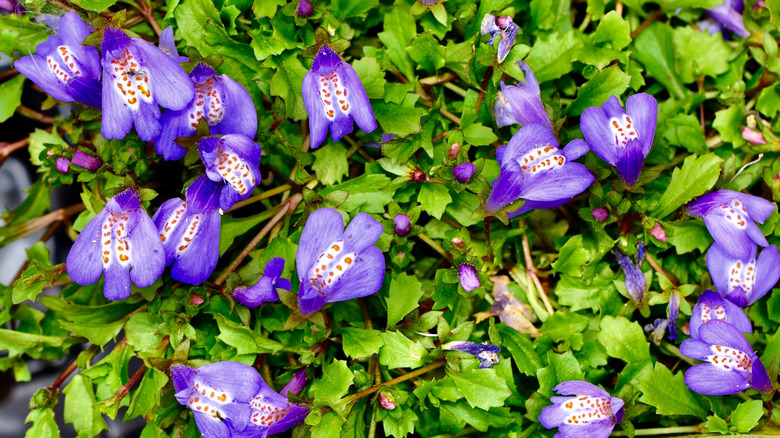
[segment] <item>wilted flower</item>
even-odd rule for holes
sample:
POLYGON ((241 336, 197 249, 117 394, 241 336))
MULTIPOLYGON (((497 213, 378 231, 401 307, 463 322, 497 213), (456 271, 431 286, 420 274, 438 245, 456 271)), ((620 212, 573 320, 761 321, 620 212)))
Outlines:
POLYGON ((481 23, 481 35, 490 34, 489 45, 494 45, 495 39, 499 37, 497 56, 499 63, 503 62, 511 50, 517 34, 519 30, 519 26, 514 23, 511 17, 507 16, 501 16, 497 17, 491 14, 486 14, 481 23))
POLYGON ((606 208, 602 207, 597 207, 592 210, 592 216, 596 219, 601 222, 604 222, 609 216, 609 212, 606 208))
POLYGON ((123 139, 130 131, 134 124, 139 137, 145 141, 152 141, 161 131, 159 105, 167 109, 181 110, 193 99, 194 87, 184 71, 175 60, 151 44, 139 38, 131 38, 119 29, 108 27, 104 32, 102 43, 103 78, 102 83, 102 136, 108 139, 123 139))
POLYGON ((158 48, 177 62, 180 63, 184 63, 189 62, 189 58, 185 56, 180 56, 176 47, 174 38, 173 29, 171 26, 167 26, 160 34, 158 48))
POLYGON ((202 162, 206 167, 206 173, 209 179, 216 182, 224 182, 219 201, 220 208, 227 211, 238 201, 248 198, 261 178, 259 167, 262 152, 260 145, 256 143, 249 137, 242 134, 229 134, 220 138, 208 137, 201 139, 198 143, 198 148, 202 162))
POLYGON ((285 259, 277 257, 272 259, 266 264, 262 277, 258 280, 256 284, 250 287, 242 287, 236 288, 233 292, 233 297, 245 306, 251 308, 257 307, 264 302, 275 301, 279 299, 277 288, 291 290, 291 285, 290 280, 281 277, 284 267, 285 259))
POLYGON ((679 315, 680 293, 676 290, 671 293, 669 303, 667 309, 667 319, 656 319, 653 324, 649 324, 645 327, 645 331, 649 332, 653 332, 653 339, 656 344, 659 344, 663 338, 664 334, 668 331, 668 338, 670 341, 674 341, 678 339, 676 321, 679 315))
POLYGON ((493 286, 492 294, 494 301, 489 314, 498 316, 501 322, 521 333, 528 333, 533 337, 538 337, 538 331, 531 321, 535 316, 530 306, 524 303, 518 299, 510 292, 508 287, 510 282, 508 276, 492 276, 493 286))
POLYGON ((502 351, 499 347, 485 343, 478 344, 473 342, 465 341, 457 341, 441 345, 443 350, 452 350, 464 352, 475 356, 481 362, 479 367, 480 369, 491 368, 496 364, 500 362, 500 358, 498 354, 502 351))
POLYGON ((667 241, 667 237, 665 232, 662 226, 661 226, 660 222, 656 222, 654 226, 650 229, 649 233, 658 240, 662 242, 666 242, 667 241))
POLYGON ((699 330, 699 339, 686 339, 680 347, 680 352, 687 357, 708 362, 701 364, 695 365, 685 372, 685 383, 692 390, 699 393, 709 395, 723 395, 737 393, 751 387, 762 392, 767 392, 771 390, 771 384, 765 368, 743 334, 735 327, 724 321, 712 320, 701 326, 699 330))
POLYGON ((71 161, 74 165, 81 167, 91 172, 95 172, 102 166, 103 162, 98 156, 93 155, 85 153, 80 150, 77 150, 74 155, 71 161))
POLYGON ((251 437, 271 435, 287 430, 303 421, 310 410, 306 407, 290 403, 287 398, 273 391, 265 382, 256 370, 250 366, 231 361, 210 364, 197 369, 178 364, 171 366, 171 373, 177 401, 191 409, 199 430, 204 437, 251 437))
POLYGON ((698 329, 711 320, 718 320, 726 322, 733 326, 741 332, 748 333, 752 333, 752 325, 749 319, 741 309, 729 301, 724 299, 717 293, 708 289, 699 298, 697 304, 693 307, 690 322, 690 334, 691 338, 696 339, 700 337, 698 329))
POLYGON ((639 303, 643 301, 645 293, 647 289, 646 279, 641 269, 641 267, 645 254, 645 245, 640 241, 637 245, 636 265, 634 264, 628 256, 615 249, 615 255, 618 262, 625 275, 625 286, 632 299, 639 303))
POLYGON ((711 278, 718 292, 724 297, 738 306, 743 308, 753 304, 773 288, 780 278, 780 254, 776 246, 771 245, 764 249, 756 259, 757 247, 753 246, 750 256, 745 259, 736 258, 727 253, 718 243, 714 243, 708 251, 706 259, 711 278))
POLYGON ((316 312, 327 303, 338 302, 370 295, 378 291, 384 281, 385 269, 385 260, 382 251, 374 245, 384 231, 382 225, 367 213, 358 213, 345 230, 342 216, 335 209, 325 208, 313 212, 308 218, 301 235, 296 257, 296 263, 300 284, 298 299, 299 307, 302 314, 307 315, 316 312))
POLYGON ((534 209, 550 209, 564 204, 585 190, 595 179, 585 166, 572 161, 588 152, 587 144, 580 139, 574 140, 561 150, 552 131, 544 126, 536 124, 529 124, 520 129, 510 140, 506 146, 499 147, 496 154, 501 170, 500 176, 492 183, 492 189, 486 204, 487 212, 494 213, 519 199, 527 200, 518 211, 507 213, 512 217, 534 209))
POLYGON ((693 215, 702 217, 710 233, 716 242, 727 252, 733 256, 744 260, 749 258, 753 247, 757 245, 766 247, 768 243, 765 237, 754 221, 762 223, 773 213, 776 207, 774 203, 758 197, 729 190, 719 190, 699 197, 687 205, 687 211, 693 215))
POLYGON ((751 143, 755 145, 762 145, 766 143, 766 140, 761 132, 755 130, 748 127, 745 127, 742 132, 742 138, 751 143))
POLYGON ((721 32, 724 27, 730 31, 744 38, 750 37, 750 33, 745 27, 742 13, 744 6, 744 0, 724 0, 722 4, 711 9, 704 9, 717 23, 707 26, 707 30, 712 34, 721 32))
POLYGON ((557 438, 577 438, 581 437, 596 438, 607 438, 617 424, 621 422, 624 414, 623 409, 624 403, 622 399, 610 396, 606 391, 594 385, 584 381, 567 381, 559 384, 553 390, 560 394, 570 396, 566 397, 555 396, 551 397, 553 405, 545 407, 539 416, 539 420, 546 429, 558 428, 557 438))
POLYGON ((518 124, 522 126, 533 123, 542 125, 552 130, 552 123, 541 100, 540 89, 534 74, 525 62, 519 61, 518 64, 525 73, 525 83, 518 81, 517 86, 506 85, 501 81, 501 91, 497 92, 494 111, 498 127, 508 126, 514 124, 518 124))
POLYGON ((460 265, 458 270, 459 282, 462 288, 467 291, 471 291, 475 289, 480 286, 480 282, 477 273, 476 269, 471 265, 465 263, 460 265))
POLYGON ((37 54, 23 57, 15 62, 14 66, 20 73, 34 82, 55 99, 66 102, 76 101, 95 108, 101 108, 100 59, 96 47, 81 46, 81 42, 92 32, 76 12, 69 12, 62 17, 59 26, 59 35, 52 35, 44 42, 38 45, 36 49, 37 54))
POLYGON ((153 218, 165 251, 167 265, 172 265, 171 276, 175 280, 194 285, 202 283, 213 273, 219 258, 219 242, 221 218, 219 210, 219 198, 221 185, 202 175, 186 189, 186 202, 176 197, 163 203, 153 218))
POLYGON ((257 133, 257 117, 253 102, 248 92, 238 83, 226 75, 219 75, 208 65, 198 63, 189 76, 195 87, 195 96, 184 109, 177 111, 164 111, 160 119, 162 128, 159 135, 155 140, 155 150, 167 160, 176 160, 184 157, 187 152, 186 148, 174 142, 176 138, 196 135, 198 124, 201 118, 205 119, 212 135, 242 134, 251 138, 257 133))
POLYGON ((108 201, 105 206, 84 228, 69 252, 66 265, 69 276, 75 282, 81 285, 88 285, 96 282, 104 274, 104 296, 109 300, 126 299, 131 293, 131 280, 138 287, 150 286, 161 276, 165 267, 165 252, 153 222, 142 208, 137 193, 132 189, 128 189, 108 201))
POLYGON ((67 158, 63 157, 59 157, 56 161, 55 166, 58 172, 63 173, 67 173, 70 169, 69 165, 70 161, 67 158))
POLYGON ((455 178, 459 183, 463 184, 467 184, 471 178, 476 168, 474 164, 469 162, 465 162, 458 165, 453 168, 453 174, 455 178))
POLYGON ((620 177, 629 187, 636 183, 641 172, 645 158, 649 153, 653 143, 656 126, 658 108, 657 101, 650 95, 643 93, 638 93, 626 99, 626 110, 624 111, 617 98, 613 95, 600 107, 591 107, 586 109, 581 116, 580 123, 581 129, 591 150, 604 161, 617 168, 620 177))
POLYGON ((301 18, 305 18, 311 15, 314 9, 312 4, 310 0, 300 0, 295 12, 296 15, 301 18))
POLYGON ((359 77, 353 68, 341 59, 339 55, 326 45, 321 48, 314 59, 312 69, 307 72, 303 80, 302 93, 309 120, 310 140, 311 148, 318 148, 326 138, 329 126, 331 131, 331 139, 335 142, 353 131, 353 119, 361 130, 368 133, 376 129, 377 123, 367 94, 359 77))
POLYGON ((396 234, 401 237, 408 235, 411 230, 411 223, 410 219, 407 215, 403 214, 397 214, 394 218, 394 226, 396 234))
POLYGON ((394 410, 396 406, 395 399, 391 392, 385 391, 381 391, 378 397, 379 404, 383 409, 388 410, 394 410))

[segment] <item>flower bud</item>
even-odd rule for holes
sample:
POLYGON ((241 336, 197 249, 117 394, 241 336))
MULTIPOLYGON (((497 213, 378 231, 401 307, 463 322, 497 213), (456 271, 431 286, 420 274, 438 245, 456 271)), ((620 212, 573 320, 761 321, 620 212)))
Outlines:
POLYGON ((417 0, 421 3, 428 6, 432 6, 436 4, 437 0, 417 0))
POLYGON ((508 29, 513 24, 513 20, 511 17, 507 16, 498 16, 495 20, 495 24, 497 25, 499 29, 504 30, 508 29))
POLYGON ((395 232, 396 232, 398 236, 403 237, 409 234, 411 230, 411 223, 410 219, 407 215, 403 214, 397 214, 394 219, 395 232))
POLYGON ((461 264, 459 268, 459 281, 464 290, 471 291, 475 289, 480 286, 480 282, 476 270, 472 265, 468 264, 461 264))
POLYGON ((742 132, 742 138, 755 145, 761 145, 767 143, 762 133, 759 131, 754 130, 748 127, 745 127, 742 132))
POLYGON ((193 293, 192 295, 191 293, 189 300, 189 304, 192 306, 198 306, 204 302, 204 300, 202 296, 193 293))
POLYGON ((469 162, 465 162, 453 168, 453 173, 457 181, 462 184, 467 184, 471 178, 477 166, 469 162))
POLYGON ((69 169, 69 161, 67 158, 63 157, 59 157, 56 161, 56 169, 61 173, 67 173, 69 169))
POLYGON ((460 150, 460 145, 457 141, 456 143, 451 144, 448 150, 448 158, 453 161, 456 160, 458 154, 460 150))
POLYGON ((423 170, 419 168, 415 168, 411 173, 410 176, 411 180, 418 183, 425 182, 429 181, 429 178, 423 170))
POLYGON ((603 207, 596 207, 598 208, 594 208, 592 212, 592 216, 596 219, 601 222, 603 222, 609 217, 609 213, 607 209, 603 207))
POLYGON ((452 239, 451 242, 454 247, 458 249, 463 249, 465 246, 465 241, 458 237, 456 237, 452 239))
POLYGON ((659 222, 656 222, 654 226, 650 231, 650 234, 657 239, 662 242, 666 242, 667 238, 664 230, 659 222))
POLYGON ((77 150, 72 160, 73 164, 86 169, 91 172, 95 172, 102 166, 103 162, 98 156, 93 155, 85 153, 80 150, 77 150))
POLYGON ((310 16, 313 12, 313 6, 310 0, 301 0, 297 8, 295 13, 298 17, 303 18, 310 16))
POLYGON ((392 394, 388 392, 384 391, 380 393, 378 399, 381 407, 386 410, 394 410, 396 406, 395 400, 392 394))

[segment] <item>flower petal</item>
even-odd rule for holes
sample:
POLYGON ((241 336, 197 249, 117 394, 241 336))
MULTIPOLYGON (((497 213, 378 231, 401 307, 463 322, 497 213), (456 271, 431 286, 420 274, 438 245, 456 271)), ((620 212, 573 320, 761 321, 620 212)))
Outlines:
POLYGON ((777 207, 776 204, 760 197, 738 192, 728 191, 734 194, 734 197, 740 200, 743 204, 752 220, 759 223, 764 223, 767 218, 774 212, 777 207))
POLYGON ((641 142, 641 149, 643 158, 648 155, 653 144, 657 121, 658 107, 657 100, 650 95, 645 93, 638 93, 629 97, 626 101, 626 111, 632 120, 637 133, 641 142))
POLYGON ((708 363, 695 365, 685 372, 684 376, 686 385, 692 390, 699 393, 709 395, 721 395, 734 394, 749 388, 749 382, 746 373, 734 371, 727 371, 708 363))
POLYGON ((175 392, 180 392, 185 390, 189 393, 190 389, 193 385, 193 380, 196 374, 196 369, 180 364, 173 364, 170 369, 175 392))
POLYGON ((73 99, 68 91, 56 77, 48 67, 46 58, 38 55, 28 55, 14 62, 14 68, 21 74, 34 82, 55 99, 66 102, 72 101, 73 99))
POLYGON ((559 427, 559 431, 556 435, 557 438, 579 438, 583 437, 594 438, 608 438, 612 432, 615 424, 614 421, 604 422, 596 422, 594 421, 589 424, 576 426, 567 424, 564 424, 559 427))
POLYGON ((172 279, 188 284, 197 285, 208 279, 213 272, 217 264, 219 256, 219 246, 221 217, 218 210, 214 209, 209 212, 204 213, 201 219, 203 223, 197 233, 192 239, 187 249, 175 261, 171 270, 172 279))
POLYGON ((755 244, 746 232, 737 228, 729 222, 720 214, 716 212, 707 214, 703 218, 709 232, 716 242, 727 252, 733 256, 743 260, 749 258, 753 247, 755 244))
POLYGON ((617 155, 617 160, 616 167, 621 178, 628 186, 633 186, 637 181, 642 169, 644 161, 644 157, 642 153, 642 143, 637 139, 630 139, 624 147, 618 148, 617 155))
POLYGON ((725 321, 717 320, 712 320, 702 325, 699 330, 700 340, 708 344, 725 346, 737 349, 749 354, 753 354, 753 349, 739 328, 725 321))
POLYGON ((382 251, 375 246, 371 246, 366 249, 357 255, 353 264, 342 277, 329 288, 326 293, 325 301, 330 303, 344 301, 351 299, 364 297, 376 293, 382 286, 385 275, 385 260, 382 251))
POLYGON ((175 110, 180 110, 186 107, 194 97, 195 89, 190 79, 178 62, 151 44, 138 38, 133 38, 132 43, 138 51, 146 68, 150 73, 150 81, 153 92, 154 100, 162 107, 175 110))
POLYGON ((175 139, 182 137, 193 136, 196 132, 196 128, 192 128, 187 109, 179 111, 169 110, 163 111, 159 120, 161 127, 158 137, 154 140, 156 152, 166 160, 177 160, 183 158, 187 152, 187 148, 175 143, 175 139))
POLYGON ((71 248, 66 261, 66 266, 68 274, 73 281, 81 285, 87 285, 95 283, 99 279, 103 272, 103 264, 101 258, 101 228, 108 213, 104 210, 96 215, 84 228, 71 248))
POLYGON ((308 276, 308 271, 318 256, 331 244, 340 238, 344 230, 343 218, 335 209, 329 208, 324 208, 315 211, 308 217, 300 238, 299 244, 296 255, 296 265, 299 279, 303 284, 308 276))
POLYGON ((104 286, 103 293, 106 299, 110 301, 129 298, 131 291, 131 285, 130 276, 127 270, 119 265, 116 261, 113 261, 108 268, 104 270, 104 286))
POLYGON ((143 210, 139 210, 136 214, 136 224, 127 238, 133 242, 133 246, 131 250, 131 265, 130 276, 134 284, 139 287, 151 286, 162 274, 166 265, 165 254, 162 243, 156 228, 153 222, 143 210))
POLYGON ((126 107, 124 102, 113 88, 113 82, 108 69, 104 64, 102 86, 102 104, 101 133, 104 138, 109 139, 122 139, 131 131, 133 124, 133 120, 132 111, 126 107))
POLYGON ((326 116, 324 107, 319 94, 319 88, 317 80, 317 74, 311 69, 304 77, 302 88, 302 93, 304 102, 309 119, 309 131, 311 148, 315 149, 320 146, 327 136, 329 122, 326 116))
POLYGON ((370 215, 366 213, 358 213, 344 230, 343 237, 345 244, 344 250, 346 253, 351 252, 360 252, 374 244, 384 232, 383 226, 375 219, 370 215))
POLYGON ((197 375, 195 381, 208 385, 210 387, 218 389, 229 395, 232 400, 242 403, 246 403, 253 399, 264 383, 258 372, 251 366, 232 361, 225 361, 209 364, 197 369, 197 375))
POLYGON ((492 189, 486 203, 486 208, 487 212, 491 213, 495 212, 519 199, 524 187, 524 175, 519 165, 516 161, 512 160, 502 166, 499 176, 492 184, 492 189))
POLYGON ((706 263, 714 285, 718 292, 724 297, 729 291, 729 282, 730 276, 729 269, 738 259, 728 253, 716 242, 711 245, 706 256, 706 263))
POLYGON ((586 190, 595 179, 594 177, 586 167, 578 163, 571 162, 565 164, 562 168, 547 172, 541 175, 533 184, 529 183, 525 184, 520 194, 523 199, 546 202, 564 199, 570 199, 586 190))
POLYGON ((609 119, 604 111, 598 107, 590 107, 585 110, 580 118, 580 128, 591 150, 600 158, 611 165, 616 166, 618 158, 616 148, 616 140, 609 126, 609 119))
POLYGON ((159 108, 156 103, 150 103, 140 100, 138 111, 132 111, 132 114, 136 131, 139 137, 144 141, 152 141, 159 135, 162 127, 159 120, 160 116, 159 108))
POLYGON ((753 289, 747 296, 749 306, 761 298, 775 286, 780 278, 780 253, 775 245, 770 245, 761 252, 756 262, 755 275, 756 282, 753 289))
POLYGON ((590 149, 587 143, 582 139, 574 139, 567 144, 563 149, 563 153, 567 160, 572 161, 577 159, 586 154, 590 149))
POLYGON ((342 62, 336 70, 343 79, 344 83, 344 87, 349 93, 349 99, 351 107, 351 115, 355 122, 362 131, 369 133, 373 131, 377 128, 377 122, 370 102, 364 87, 359 77, 353 68, 345 62, 342 62))
POLYGON ((772 390, 772 385, 770 379, 766 370, 762 362, 756 357, 754 357, 752 363, 752 374, 751 387, 761 392, 768 392, 772 390))
POLYGON ((302 283, 298 295, 298 305, 300 312, 304 315, 310 315, 320 310, 326 303, 324 296, 322 295, 308 283, 302 283))
POLYGON ((192 412, 198 429, 204 438, 224 438, 232 436, 229 427, 228 429, 227 423, 215 418, 200 412, 192 412))
POLYGON ((525 153, 533 149, 544 146, 553 146, 557 148, 559 145, 552 131, 543 125, 533 123, 524 126, 516 133, 510 139, 502 156, 498 161, 502 167, 510 160, 522 158, 525 153))
POLYGON ((221 75, 218 83, 221 88, 225 105, 225 114, 223 119, 212 128, 212 133, 220 135, 233 134, 243 134, 253 139, 257 133, 257 113, 253 102, 249 94, 246 89, 233 79, 226 75, 221 75))

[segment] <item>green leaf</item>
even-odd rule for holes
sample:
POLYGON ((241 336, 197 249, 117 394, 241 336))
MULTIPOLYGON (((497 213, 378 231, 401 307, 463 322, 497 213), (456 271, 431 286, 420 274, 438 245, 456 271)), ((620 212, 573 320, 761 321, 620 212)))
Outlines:
POLYGON ((635 364, 652 360, 650 359, 649 346, 641 326, 636 322, 631 322, 623 317, 615 317, 607 315, 603 318, 600 325, 600 330, 598 334, 598 340, 605 348, 608 355, 612 357, 618 358, 628 363, 635 364))
POLYGON ((599 20, 598 27, 593 35, 593 43, 610 43, 613 49, 619 50, 625 47, 631 42, 630 29, 630 24, 626 21, 615 11, 611 11, 599 20))
POLYGON ((706 154, 708 150, 702 128, 696 116, 689 114, 679 114, 674 117, 667 119, 664 123, 663 135, 670 145, 684 148, 689 152, 693 154, 702 155, 706 154))
POLYGON ((346 152, 348 151, 339 143, 323 145, 312 153, 316 158, 314 163, 312 169, 320 180, 325 185, 332 185, 336 183, 340 183, 343 177, 348 175, 349 167, 346 152))
POLYGON ((713 433, 728 434, 729 432, 728 423, 724 420, 716 415, 712 416, 708 416, 706 421, 704 425, 708 431, 713 433))
POLYGON ((25 78, 23 75, 19 74, 0 85, 0 123, 4 122, 12 116, 17 108, 21 103, 22 88, 25 78))
POLYGON ((28 415, 25 420, 25 423, 33 423, 26 433, 24 438, 60 438, 60 432, 58 428, 53 409, 33 409, 28 415))
POLYGON ((376 58, 367 57, 363 57, 352 62, 352 66, 360 78, 368 96, 371 99, 382 99, 385 94, 385 73, 381 68, 376 58))
POLYGON ((335 191, 344 191, 349 193, 349 198, 339 207, 343 210, 353 212, 380 213, 384 213, 386 206, 392 202, 397 186, 388 184, 392 181, 388 177, 382 174, 365 174, 359 177, 350 179, 343 183, 325 188, 318 193, 323 197, 335 191))
POLYGON ((502 407, 506 399, 512 394, 508 388, 505 380, 497 376, 493 368, 465 370, 459 373, 449 368, 447 368, 447 374, 453 381, 458 389, 463 395, 470 406, 482 409, 487 410, 493 407, 502 407))
POLYGON ((284 6, 286 2, 285 0, 253 0, 252 10, 257 18, 267 17, 272 18, 276 13, 278 6, 284 6))
POLYGON ((650 75, 664 85, 671 95, 678 99, 682 99, 685 95, 685 91, 675 71, 675 55, 672 43, 672 32, 669 24, 656 21, 642 31, 634 40, 634 56, 645 68, 650 75))
POLYGON ((346 395, 354 379, 353 372, 348 368, 346 360, 335 360, 331 363, 323 366, 323 372, 322 377, 314 381, 309 388, 309 394, 318 401, 322 401, 333 404, 346 395))
POLYGON ((759 94, 756 105, 756 109, 769 118, 774 118, 775 114, 780 110, 780 90, 779 92, 780 83, 775 83, 774 85, 764 88, 759 94))
POLYGON ((382 365, 386 366, 390 369, 401 368, 416 368, 422 366, 427 358, 428 354, 427 350, 418 342, 412 341, 399 332, 395 331, 388 331, 381 334, 384 345, 380 351, 380 356, 379 360, 382 365))
POLYGON ((731 423, 739 433, 747 433, 758 425, 759 421, 763 416, 763 402, 760 400, 750 400, 739 404, 733 412, 731 418, 731 423))
POLYGON ((716 112, 716 115, 712 125, 718 132, 721 138, 725 142, 731 142, 735 146, 743 146, 746 142, 741 134, 745 118, 745 110, 742 104, 736 104, 716 112))
POLYGON ((87 10, 100 13, 105 11, 119 1, 117 0, 74 0, 73 3, 87 10))
POLYGON ((480 123, 474 123, 463 129, 463 134, 466 142, 476 146, 488 145, 499 140, 491 128, 484 126, 480 123))
POLYGON ((298 54, 293 52, 289 52, 281 56, 281 62, 279 68, 271 79, 270 88, 271 95, 280 97, 285 101, 287 112, 287 117, 296 120, 302 120, 308 117, 302 95, 302 83, 307 70, 301 63, 298 54))
POLYGON ((630 82, 630 76, 625 73, 617 66, 613 66, 599 72, 579 88, 575 101, 567 108, 565 112, 570 115, 579 116, 587 108, 593 106, 600 106, 612 95, 619 96, 627 90, 630 82))
POLYGON ((73 376, 67 387, 62 391, 65 395, 64 406, 64 421, 73 425, 79 435, 86 434, 86 436, 96 436, 103 430, 109 430, 99 409, 94 408, 96 401, 92 381, 79 374, 73 376))
POLYGON ((667 228, 667 241, 675 247, 677 254, 684 254, 696 250, 703 252, 709 247, 713 240, 704 223, 698 220, 692 220, 690 221, 678 221, 665 223, 665 228, 667 228))
POLYGON ((148 368, 145 373, 138 388, 134 392, 128 409, 124 418, 126 421, 136 417, 143 416, 150 412, 160 404, 162 393, 169 380, 165 373, 152 368, 148 368))
POLYGON ((349 357, 355 359, 360 359, 368 357, 379 352, 380 349, 384 344, 379 330, 367 330, 348 327, 343 330, 342 335, 342 342, 344 353, 349 357))
POLYGON ((399 6, 391 8, 389 12, 385 13, 383 25, 384 31, 379 33, 378 37, 386 47, 385 51, 390 60, 408 80, 414 78, 414 70, 410 61, 406 48, 410 45, 411 41, 416 35, 416 26, 413 17, 402 7, 399 6))
POLYGON ((49 145, 53 145, 56 149, 66 149, 70 147, 60 136, 53 132, 48 132, 44 130, 36 128, 33 134, 31 134, 28 148, 30 155, 30 160, 34 165, 39 166, 43 164, 40 158, 42 152, 49 149, 49 145))
POLYGON ((369 0, 356 2, 352 0, 333 0, 328 10, 338 19, 342 19, 352 17, 363 16, 371 9, 379 5, 379 0, 369 0))
POLYGON ((445 63, 445 48, 439 44, 430 31, 414 36, 408 51, 409 56, 418 64, 418 68, 432 73, 439 69, 444 67, 445 63))
POLYGON ((539 392, 544 395, 549 397, 553 395, 552 389, 560 383, 571 380, 583 380, 585 377, 577 360, 571 352, 566 352, 562 354, 557 354, 551 351, 547 351, 548 366, 538 370, 537 375, 540 385, 539 392))
POLYGON ((239 355, 248 354, 275 353, 285 348, 285 345, 267 338, 244 326, 227 319, 224 315, 218 314, 216 318, 220 334, 217 338, 236 349, 239 355))
POLYGON ((376 118, 385 133, 402 137, 421 132, 422 128, 420 121, 421 117, 428 112, 426 109, 414 106, 419 97, 419 95, 405 94, 403 100, 400 105, 392 103, 380 102, 374 102, 372 105, 376 118))
POLYGON ((388 311, 387 318, 387 326, 391 327, 395 325, 400 321, 410 312, 419 306, 418 301, 423 296, 422 285, 416 276, 410 276, 404 273, 400 273, 393 278, 390 284, 389 293, 387 300, 387 307, 388 311))
POLYGON ((672 174, 670 183, 659 201, 658 207, 651 216, 662 219, 669 215, 678 208, 692 200, 692 199, 705 193, 716 184, 721 171, 722 159, 713 153, 697 156, 693 155, 686 157, 681 168, 675 168, 672 174))
POLYGON ((640 401, 656 408, 657 414, 662 416, 671 415, 691 415, 702 417, 708 412, 701 405, 690 390, 685 384, 682 371, 674 375, 664 364, 656 363, 655 368, 647 368, 638 378, 638 387, 642 393, 640 401))
POLYGON ((521 334, 512 328, 503 324, 497 325, 497 327, 502 339, 501 346, 506 348, 512 356, 515 364, 520 372, 528 376, 536 376, 537 370, 542 367, 542 363, 538 353, 534 349, 530 336, 526 334, 521 334))
POLYGON ((452 200, 447 187, 442 184, 428 183, 422 183, 420 189, 417 201, 420 202, 422 209, 435 218, 440 219, 447 206, 452 200))
POLYGON ((693 83, 698 77, 709 76, 714 77, 724 73, 729 69, 728 61, 732 54, 732 50, 723 40, 722 35, 703 32, 688 26, 683 26, 673 29, 673 45, 677 61, 677 68, 683 83, 693 83), (706 51, 701 49, 706 47, 706 51))
POLYGON ((545 37, 538 38, 529 55, 525 61, 534 73, 539 83, 541 83, 559 78, 572 70, 573 66, 573 62, 577 57, 577 53, 584 45, 582 34, 577 31, 572 30, 564 33, 555 32, 545 37))

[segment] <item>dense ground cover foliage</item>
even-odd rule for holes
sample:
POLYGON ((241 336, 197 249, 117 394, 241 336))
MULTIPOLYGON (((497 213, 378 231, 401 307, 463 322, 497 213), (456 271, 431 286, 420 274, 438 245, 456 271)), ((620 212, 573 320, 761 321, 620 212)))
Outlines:
POLYGON ((28 160, 38 173, 24 203, 3 215, 0 246, 45 230, 11 285, 0 285, 0 368, 19 382, 31 380, 30 361, 72 358, 51 386, 38 390, 30 402, 28 437, 97 436, 109 427, 106 419, 145 419, 142 437, 308 435, 317 437, 492 436, 644 436, 777 430, 780 414, 773 404, 780 367, 780 227, 776 201, 780 199, 780 55, 780 1, 664 0, 441 1, 115 0, 0 1, 0 51, 16 63, 0 75, 0 123, 32 118, 39 126, 20 140, 0 137, 0 165, 11 155, 28 160), (73 245, 65 261, 49 253, 45 241, 59 235, 73 245), (82 201, 56 209, 52 189, 74 190, 82 201))

